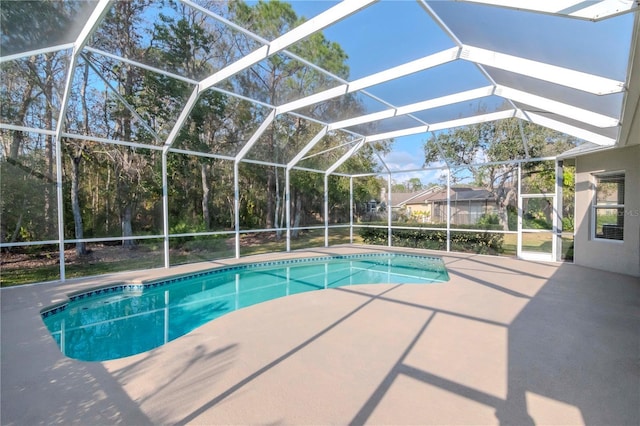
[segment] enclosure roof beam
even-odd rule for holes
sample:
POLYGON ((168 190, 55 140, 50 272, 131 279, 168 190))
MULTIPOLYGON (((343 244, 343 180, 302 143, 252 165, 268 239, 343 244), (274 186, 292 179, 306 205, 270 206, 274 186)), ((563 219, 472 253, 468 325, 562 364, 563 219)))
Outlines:
MULTIPOLYGON (((467 45, 463 45, 462 49, 455 47, 359 79, 282 105, 277 108, 277 113, 281 114, 321 102, 392 80, 434 67, 460 58, 474 63, 478 65, 485 65, 528 76, 599 95, 624 92, 624 82, 590 74, 498 52, 467 45)), ((386 111, 379 114, 384 118, 390 112, 386 111)))
POLYGON ((106 15, 110 6, 114 0, 101 0, 90 15, 76 39, 74 50, 75 54, 79 53, 84 47, 88 41, 89 38, 96 29, 98 25, 106 15))
POLYGON ((61 137, 80 140, 98 142, 104 144, 126 146, 134 148, 138 148, 152 150, 160 151, 164 148, 161 146, 141 143, 128 141, 124 141, 93 136, 70 133, 66 132, 62 132, 61 137))
POLYGON ((63 182, 62 167, 63 169, 62 156, 62 146, 61 144, 62 132, 66 122, 66 114, 72 89, 72 84, 74 79, 75 69, 80 52, 86 43, 89 37, 95 30, 98 24, 106 14, 112 0, 101 0, 97 5, 85 23, 79 35, 76 39, 68 66, 63 94, 56 124, 55 135, 56 186, 57 202, 58 228, 60 281, 66 281, 64 250, 64 220, 63 213, 64 207, 62 187, 63 182))
POLYGON ((168 136, 166 140, 164 145, 164 149, 163 153, 166 153, 172 145, 177 137, 181 129, 198 100, 199 94, 198 86, 195 86, 190 96, 177 119, 168 136))
POLYGON ((90 52, 95 54, 113 59, 117 61, 129 64, 139 68, 143 69, 181 81, 188 83, 194 86, 198 84, 198 81, 169 72, 134 60, 120 56, 89 46, 85 46, 84 51, 90 52))
POLYGON ((498 111, 491 113, 477 115, 469 117, 451 120, 443 122, 433 123, 429 125, 429 131, 433 132, 451 128, 476 124, 510 118, 514 117, 517 110, 509 109, 508 110, 498 111))
MULTIPOLYGON (((350 140, 350 141, 342 143, 339 144, 323 150, 307 156, 301 159, 305 160, 313 157, 331 152, 344 147, 348 147, 353 145, 353 140, 350 140)), ((358 139, 359 138, 363 138, 365 136, 359 135, 358 139)))
POLYGON ((619 119, 563 103, 505 86, 499 85, 496 88, 495 94, 503 97, 554 113, 559 115, 596 126, 602 128, 619 126, 619 119))
POLYGON ((62 50, 71 49, 75 46, 75 43, 68 43, 39 49, 33 50, 14 54, 5 56, 0 56, 0 63, 2 63, 30 57, 44 54, 49 53, 57 52, 62 50))
POLYGON ((71 92, 74 73, 78 57, 81 51, 87 42, 89 37, 95 30, 102 19, 107 13, 109 7, 113 0, 101 0, 97 5, 87 20, 75 41, 67 75, 64 92, 62 98, 59 114, 56 126, 56 139, 59 141, 65 121, 68 102, 71 92))
POLYGON ((81 52, 80 54, 88 65, 92 68, 98 77, 102 80, 106 87, 110 89, 112 94, 116 96, 125 107, 126 109, 130 111, 142 126, 149 131, 152 136, 157 140, 160 140, 160 138, 156 131, 141 117, 134 107, 130 105, 128 101, 118 92, 89 59, 86 54, 81 52))
POLYGON ((44 129, 40 128, 35 128, 23 126, 0 122, 0 129, 11 130, 29 133, 43 134, 46 135, 55 136, 56 134, 55 130, 44 129))
MULTIPOLYGON (((180 0, 184 3, 223 24, 237 31, 246 35, 250 38, 264 45, 268 44, 269 41, 258 35, 257 35, 243 27, 234 23, 223 17, 209 10, 198 5, 190 0, 180 0)), ((290 50, 284 49, 282 53, 307 66, 323 74, 340 83, 346 84, 347 80, 335 74, 300 56, 291 52, 290 50)), ((390 106, 387 102, 363 90, 363 94, 364 94, 386 105, 390 106)), ((214 88, 211 85, 209 89, 214 88)), ((256 99, 252 101, 257 103, 256 99)))
POLYGON ((272 41, 268 44, 259 48, 233 63, 201 81, 198 88, 202 91, 244 70, 281 51, 316 32, 320 31, 326 27, 364 8, 378 0, 345 0, 286 33, 272 41))
POLYGON ((625 87, 624 82, 549 64, 468 45, 464 45, 460 54, 460 58, 465 60, 542 80, 598 95, 602 95, 623 92, 625 87))
POLYGON ((378 158, 383 166, 387 171, 389 173, 391 173, 391 170, 386 163, 378 151, 375 151, 375 153, 378 158))
POLYGON ((516 115, 517 117, 566 134, 600 145, 606 146, 615 144, 616 139, 612 138, 574 126, 528 111, 527 113, 520 111, 516 115))
POLYGON ((368 136, 364 139, 368 142, 373 142, 388 139, 390 139, 423 133, 429 132, 429 125, 423 125, 410 128, 407 128, 395 131, 387 132, 368 136))
POLYGON ((478 115, 470 117, 442 122, 395 131, 368 136, 365 138, 366 142, 372 142, 423 133, 430 131, 437 131, 455 127, 468 125, 514 117, 515 110, 507 110, 491 113, 478 115))
POLYGON ((440 65, 450 62, 458 58, 459 48, 455 47, 382 71, 335 87, 282 105, 277 108, 278 115, 298 109, 334 98, 402 77, 440 65))
POLYGON ((494 90, 494 86, 487 86, 476 89, 474 89, 436 98, 378 112, 336 122, 329 124, 329 130, 334 130, 344 128, 388 118, 405 115, 434 108, 476 99, 492 95, 494 90))
MULTIPOLYGON (((269 44, 258 49, 201 81, 194 89, 188 101, 171 131, 165 144, 166 150, 172 145, 198 99, 199 93, 232 76, 270 56, 275 54, 302 39, 366 7, 377 0, 346 0, 304 23, 274 40, 269 44)), ((276 116, 270 113, 271 121, 276 116)))
POLYGON ((362 139, 356 143, 352 148, 339 159, 330 167, 325 171, 325 177, 331 174, 346 161, 352 156, 360 149, 363 147, 366 141, 365 139, 362 139))
POLYGON ((236 157, 226 156, 224 155, 200 152, 175 148, 170 148, 167 152, 186 155, 200 157, 224 160, 230 161, 234 161, 236 157))
POLYGON ((560 16, 594 21, 598 21, 638 10, 638 2, 627 0, 612 1, 608 0, 593 1, 575 0, 557 0, 551 1, 529 0, 519 0, 515 2, 512 0, 455 0, 470 3, 476 3, 488 5, 560 16))
POLYGON ((235 158, 235 164, 239 163, 248 153, 262 135, 271 124, 274 120, 276 115, 274 110, 272 110, 260 126, 247 142, 242 148, 235 158))
POLYGON ((322 138, 326 135, 328 131, 328 127, 324 126, 312 139, 308 144, 299 151, 296 155, 287 165, 287 170, 291 170, 322 138))

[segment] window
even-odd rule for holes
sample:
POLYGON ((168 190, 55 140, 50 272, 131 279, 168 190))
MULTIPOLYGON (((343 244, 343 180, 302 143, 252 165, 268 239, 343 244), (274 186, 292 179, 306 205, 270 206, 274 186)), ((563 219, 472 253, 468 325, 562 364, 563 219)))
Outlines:
POLYGON ((620 172, 608 174, 595 175, 595 194, 592 219, 593 221, 593 235, 598 239, 619 240, 623 240, 624 222, 624 206, 625 174, 620 172))

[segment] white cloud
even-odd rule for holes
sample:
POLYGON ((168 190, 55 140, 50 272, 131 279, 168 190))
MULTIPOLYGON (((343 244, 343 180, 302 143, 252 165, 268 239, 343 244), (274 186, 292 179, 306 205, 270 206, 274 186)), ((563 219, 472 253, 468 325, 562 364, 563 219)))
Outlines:
MULTIPOLYGON (((431 182, 439 182, 444 170, 433 169, 421 171, 415 171, 409 172, 407 170, 415 170, 422 169, 423 165, 423 155, 420 151, 420 155, 406 151, 393 151, 383 158, 390 170, 395 173, 392 174, 392 180, 398 183, 402 183, 414 178, 419 178, 423 184, 427 184, 431 182), (405 169, 407 172, 403 172, 405 169)), ((444 163, 438 165, 444 166, 444 163)))

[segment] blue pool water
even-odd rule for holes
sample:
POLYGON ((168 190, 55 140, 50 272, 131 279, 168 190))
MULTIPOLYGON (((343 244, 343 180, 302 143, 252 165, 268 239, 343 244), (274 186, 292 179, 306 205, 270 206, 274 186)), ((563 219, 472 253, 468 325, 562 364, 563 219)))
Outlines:
POLYGON ((448 281, 448 275, 441 258, 398 254, 361 254, 357 255, 287 260, 225 267, 188 276, 141 284, 117 285, 71 296, 68 303, 45 309, 42 313, 43 320, 63 353, 69 357, 86 361, 100 361, 119 358, 144 352, 169 342, 220 316, 238 309, 284 296, 315 290, 368 283, 408 283, 425 284, 448 281))

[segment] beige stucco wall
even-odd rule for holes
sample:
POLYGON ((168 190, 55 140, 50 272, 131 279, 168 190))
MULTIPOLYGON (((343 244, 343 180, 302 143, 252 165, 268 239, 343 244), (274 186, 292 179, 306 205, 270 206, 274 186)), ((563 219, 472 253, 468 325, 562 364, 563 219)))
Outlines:
POLYGON ((640 277, 640 144, 626 148, 610 150, 599 153, 594 153, 576 158, 576 193, 574 263, 581 265, 640 277), (591 204, 594 193, 594 182, 593 173, 625 171, 625 196, 624 241, 595 240, 592 235, 591 224, 591 204))

